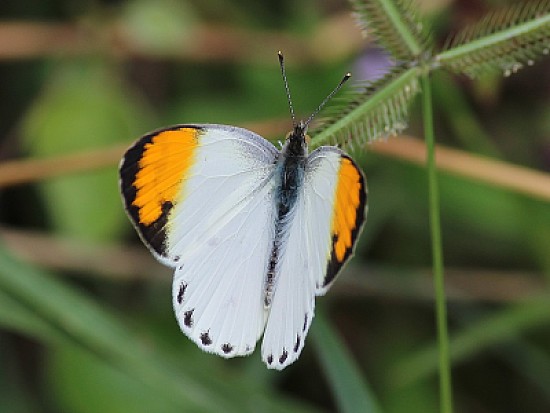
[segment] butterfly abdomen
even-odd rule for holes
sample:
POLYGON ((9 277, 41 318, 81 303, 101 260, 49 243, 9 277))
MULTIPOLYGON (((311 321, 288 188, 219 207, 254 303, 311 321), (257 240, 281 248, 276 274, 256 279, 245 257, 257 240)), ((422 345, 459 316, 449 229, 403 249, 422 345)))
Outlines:
POLYGON ((275 236, 272 248, 265 282, 264 297, 264 307, 269 308, 274 290, 277 265, 281 252, 281 246, 285 244, 289 224, 293 215, 293 209, 296 205, 299 195, 299 191, 303 186, 306 158, 300 155, 296 156, 287 156, 281 157, 277 169, 276 203, 277 215, 277 221, 275 225, 275 236))

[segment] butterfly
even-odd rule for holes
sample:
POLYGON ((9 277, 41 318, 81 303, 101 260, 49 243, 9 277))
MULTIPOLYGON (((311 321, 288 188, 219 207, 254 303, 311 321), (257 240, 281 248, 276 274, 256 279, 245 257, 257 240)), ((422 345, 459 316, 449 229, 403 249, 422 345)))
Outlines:
POLYGON ((248 130, 232 126, 212 124, 182 124, 157 130, 142 137, 127 150, 120 164, 120 189, 127 214, 145 245, 160 262, 174 269, 172 292, 174 312, 181 330, 202 349, 226 358, 251 354, 263 333, 261 355, 268 368, 281 370, 298 359, 314 316, 315 297, 326 293, 340 270, 353 253, 354 245, 365 221, 367 209, 366 179, 353 159, 336 146, 321 146, 308 154, 307 128, 312 118, 348 78, 349 73, 306 121, 295 121, 282 55, 278 54, 294 125, 280 150, 260 136, 248 130))

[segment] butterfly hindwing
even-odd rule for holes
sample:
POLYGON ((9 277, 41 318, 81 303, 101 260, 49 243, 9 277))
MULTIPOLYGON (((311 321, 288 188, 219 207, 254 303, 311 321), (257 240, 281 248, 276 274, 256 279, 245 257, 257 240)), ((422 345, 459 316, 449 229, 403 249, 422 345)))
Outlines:
POLYGON ((275 282, 269 314, 262 344, 262 359, 268 367, 279 370, 294 362, 299 356, 302 350, 307 333, 313 317, 314 307, 315 290, 309 272, 311 268, 307 251, 305 246, 307 237, 306 231, 307 221, 304 208, 303 190, 299 192, 296 204, 289 216, 287 234, 284 247, 280 251, 279 260, 276 266, 275 275, 275 282))
POLYGON ((285 247, 281 251, 276 271, 273 297, 262 345, 262 358, 269 368, 282 369, 296 360, 301 353, 314 313, 315 295, 322 295, 327 291, 341 267, 351 255, 355 240, 364 222, 366 201, 366 192, 365 181, 360 170, 346 154, 334 147, 321 147, 311 153, 307 160, 303 187, 299 190, 297 202, 289 217, 285 247))
POLYGON ((361 170, 349 156, 336 147, 320 147, 309 155, 306 173, 305 195, 307 216, 320 217, 309 223, 308 240, 309 252, 313 257, 311 261, 323 266, 321 270, 315 272, 316 295, 324 295, 345 263, 352 256, 356 240, 365 222, 367 211, 367 191, 366 180, 361 170))
POLYGON ((146 135, 128 151, 121 166, 121 184, 127 210, 141 237, 160 261, 175 268, 173 287, 173 304, 177 320, 183 332, 205 350, 226 357, 248 354, 253 351, 256 342, 264 328, 266 315, 263 305, 263 290, 265 273, 274 237, 274 206, 273 174, 278 153, 274 146, 257 135, 243 129, 219 125, 182 125, 146 135))

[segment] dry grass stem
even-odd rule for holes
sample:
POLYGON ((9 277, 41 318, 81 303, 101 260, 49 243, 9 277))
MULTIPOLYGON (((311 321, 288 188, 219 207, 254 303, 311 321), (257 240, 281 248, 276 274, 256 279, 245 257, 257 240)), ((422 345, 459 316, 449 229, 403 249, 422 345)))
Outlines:
MULTIPOLYGON (((550 201, 550 174, 496 160, 470 154, 466 152, 437 145, 436 160, 438 168, 445 173, 460 176, 546 201, 550 201)), ((34 159, 7 161, 0 164, 0 188, 15 185, 43 180, 66 174, 77 173, 117 165, 128 144, 92 151, 43 159, 34 159)), ((425 146, 421 140, 406 136, 393 137, 385 142, 377 142, 369 145, 368 150, 378 154, 420 165, 425 165, 425 146)), ((265 136, 282 136, 288 127, 288 119, 282 119, 244 125, 244 126, 265 136)))

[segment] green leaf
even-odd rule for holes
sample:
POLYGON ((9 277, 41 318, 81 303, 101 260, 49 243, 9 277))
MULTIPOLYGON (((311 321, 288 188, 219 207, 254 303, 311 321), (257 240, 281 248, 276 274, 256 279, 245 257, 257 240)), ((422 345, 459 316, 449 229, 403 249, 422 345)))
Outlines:
POLYGON ((448 40, 446 50, 435 56, 435 61, 454 72, 465 74, 473 78, 489 72, 502 71, 506 77, 527 65, 532 65, 536 59, 549 54, 550 44, 550 0, 536 0, 529 2, 523 2, 507 8, 489 13, 478 22, 464 29, 448 40))
POLYGON ((311 330, 312 337, 323 369, 327 377, 327 382, 331 387, 336 400, 338 411, 346 413, 360 412, 365 413, 380 413, 381 410, 372 391, 363 377, 351 355, 337 333, 327 321, 322 312, 318 312, 314 325, 311 330))
POLYGON ((362 28, 375 36, 382 46, 388 50, 396 60, 409 61, 430 49, 431 37, 418 15, 418 6, 411 0, 350 0, 356 13, 359 24, 362 28))
MULTIPOLYGON (((101 147, 118 142, 131 142, 146 130, 145 123, 150 117, 146 110, 139 105, 139 100, 127 90, 108 67, 100 62, 85 61, 80 63, 65 64, 57 70, 43 93, 34 103, 23 121, 22 128, 23 138, 31 156, 39 158, 78 152, 101 147)), ((118 191, 116 164, 111 168, 53 179, 40 184, 48 214, 55 229, 64 235, 94 241, 109 240, 121 232, 126 225, 118 191)))
POLYGON ((406 128, 408 119, 408 105, 420 89, 418 80, 421 72, 419 67, 409 67, 405 65, 398 65, 382 78, 372 83, 360 85, 340 98, 335 98, 336 103, 325 110, 320 121, 321 125, 314 130, 311 144, 312 148, 328 144, 336 144, 353 149, 356 144, 360 146, 377 139, 395 135, 406 128))

